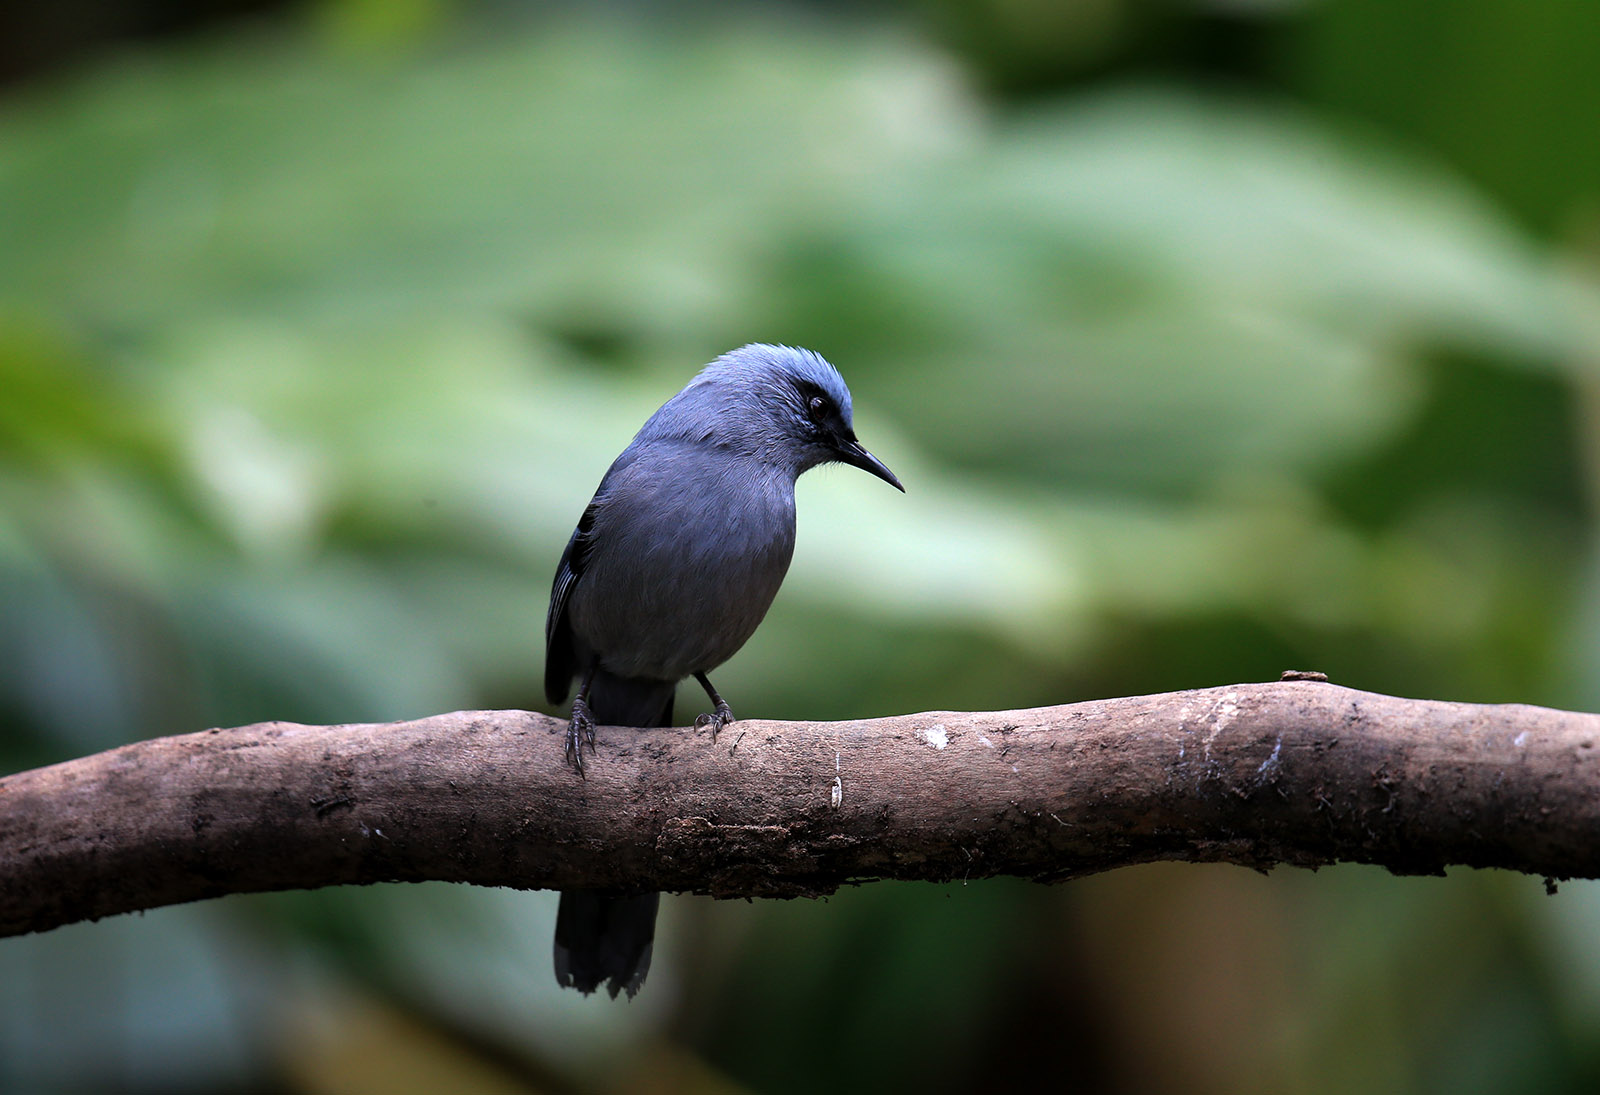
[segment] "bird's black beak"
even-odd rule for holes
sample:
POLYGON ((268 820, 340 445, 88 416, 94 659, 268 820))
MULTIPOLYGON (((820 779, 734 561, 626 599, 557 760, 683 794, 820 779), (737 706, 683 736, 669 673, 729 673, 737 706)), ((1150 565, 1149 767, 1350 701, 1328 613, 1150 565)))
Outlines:
POLYGON ((837 447, 838 458, 843 462, 859 468, 883 480, 904 493, 904 487, 890 469, 861 445, 854 437, 842 438, 837 447))

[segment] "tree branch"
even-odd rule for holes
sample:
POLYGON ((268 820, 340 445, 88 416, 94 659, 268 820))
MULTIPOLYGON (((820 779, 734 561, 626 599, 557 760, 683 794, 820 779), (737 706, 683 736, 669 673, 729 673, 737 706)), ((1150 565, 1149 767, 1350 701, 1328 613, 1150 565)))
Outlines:
POLYGON ((940 880, 1010 874, 1050 881, 1158 859, 1225 861, 1261 868, 1281 863, 1312 867, 1341 860, 1380 864, 1398 873, 1440 873, 1448 864, 1507 868, 1555 878, 1600 876, 1600 716, 1517 705, 1491 706, 1400 699, 1309 681, 1280 681, 990 714, 929 713, 841 723, 737 722, 714 743, 704 731, 603 728, 585 780, 562 762, 562 721, 526 712, 456 712, 404 723, 323 727, 268 723, 153 740, 0 779, 0 936, 229 893, 382 881, 444 880, 526 888, 616 888, 752 896, 821 895, 853 881, 886 878, 940 880))

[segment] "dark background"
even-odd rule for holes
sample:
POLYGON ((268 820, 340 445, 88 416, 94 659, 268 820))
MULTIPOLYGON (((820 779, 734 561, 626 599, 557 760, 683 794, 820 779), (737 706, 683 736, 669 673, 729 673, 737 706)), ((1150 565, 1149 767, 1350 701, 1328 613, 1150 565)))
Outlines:
MULTIPOLYGON (((0 10, 0 770, 15 770, 158 734, 278 718, 321 723, 393 719, 469 707, 538 707, 544 601, 561 546, 604 468, 646 415, 713 355, 751 339, 806 344, 830 356, 854 387, 860 435, 908 484, 905 498, 848 469, 803 481, 797 560, 767 624, 716 680, 741 715, 824 719, 939 708, 1005 708, 1325 671, 1341 684, 1412 696, 1595 709, 1600 616, 1593 531, 1600 345, 1600 8, 1561 0, 930 0, 916 4, 238 3, 9 5, 0 10)), ((629 1091, 1590 1092, 1600 1086, 1600 889, 1487 871, 1416 880, 1352 866, 1313 873, 1158 864, 1049 888, 1007 880, 860 887, 820 903, 667 902, 650 985, 631 1006, 558 992, 549 969, 554 895, 425 885, 240 897, 0 942, 0 1091, 629 1091)))

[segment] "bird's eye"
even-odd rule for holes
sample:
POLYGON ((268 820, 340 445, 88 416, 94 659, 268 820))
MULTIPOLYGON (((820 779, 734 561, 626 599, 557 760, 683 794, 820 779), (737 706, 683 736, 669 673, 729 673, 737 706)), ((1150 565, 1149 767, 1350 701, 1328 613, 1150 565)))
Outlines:
POLYGON ((823 396, 812 396, 808 402, 808 414, 813 422, 818 422, 823 418, 828 406, 828 402, 823 396))

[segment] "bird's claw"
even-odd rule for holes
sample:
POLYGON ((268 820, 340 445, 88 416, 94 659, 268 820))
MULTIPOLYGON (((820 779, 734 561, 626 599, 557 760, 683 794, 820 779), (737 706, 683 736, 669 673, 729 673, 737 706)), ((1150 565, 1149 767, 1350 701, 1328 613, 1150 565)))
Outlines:
POLYGON ((712 713, 702 713, 696 717, 694 724, 697 730, 710 728, 713 744, 722 729, 734 722, 735 718, 730 706, 725 702, 719 702, 712 713))
POLYGON ((595 753, 595 723, 586 703, 580 699, 574 703, 565 739, 565 760, 576 769, 580 777, 586 778, 583 760, 583 748, 586 744, 591 754, 595 753))

